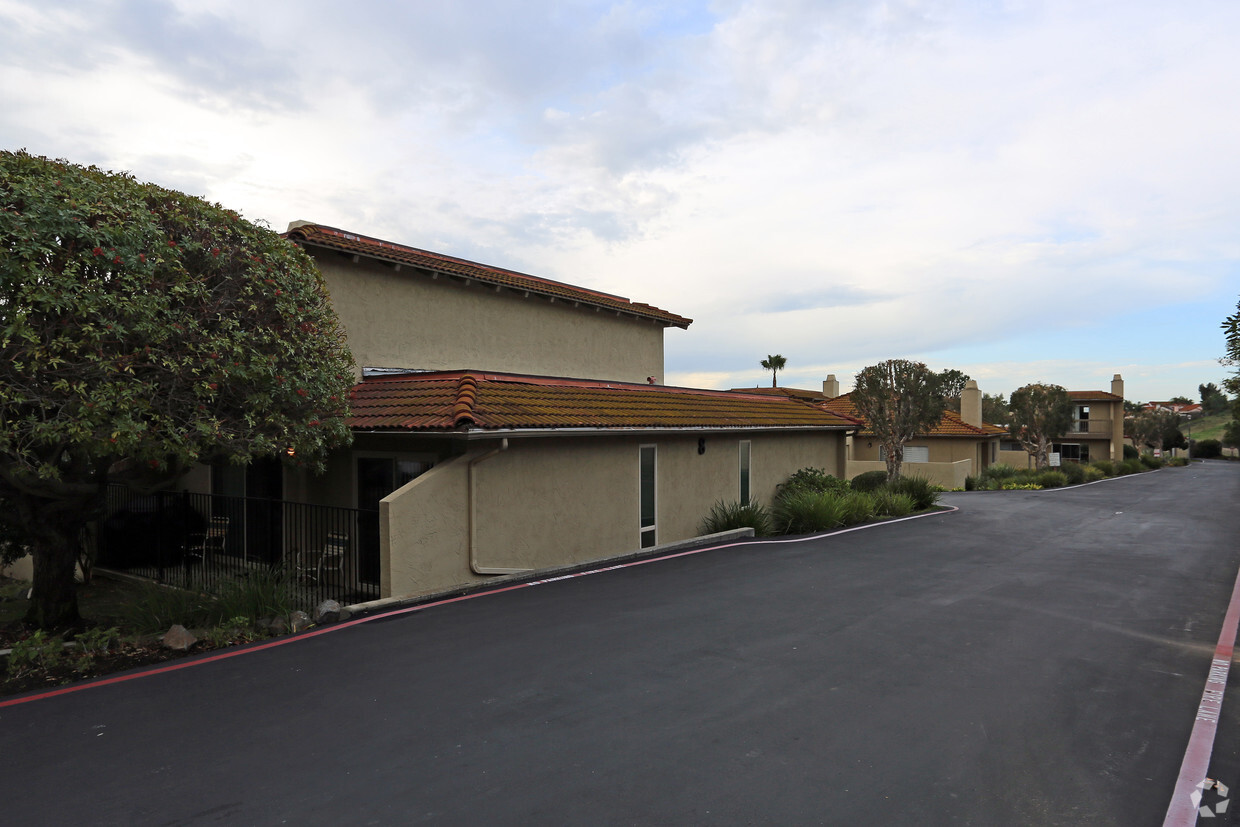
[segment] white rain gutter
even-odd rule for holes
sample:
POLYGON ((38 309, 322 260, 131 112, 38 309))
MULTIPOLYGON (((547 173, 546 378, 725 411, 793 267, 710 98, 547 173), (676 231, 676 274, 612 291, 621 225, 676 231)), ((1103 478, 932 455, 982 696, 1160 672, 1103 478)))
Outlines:
POLYGON ((482 566, 477 559, 477 548, 476 481, 475 466, 508 449, 508 439, 501 439, 498 447, 469 460, 467 466, 469 503, 468 501, 469 533, 468 541, 469 547, 469 560, 471 571, 481 575, 492 575, 526 573, 534 570, 527 568, 495 567, 482 566))

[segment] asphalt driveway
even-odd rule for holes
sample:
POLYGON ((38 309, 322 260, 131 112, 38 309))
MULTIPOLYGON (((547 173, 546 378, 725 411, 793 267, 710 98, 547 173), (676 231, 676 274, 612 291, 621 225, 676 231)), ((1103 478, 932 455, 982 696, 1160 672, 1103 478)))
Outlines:
MULTIPOLYGON (((943 498, 959 511, 801 542, 753 543, 504 592, 369 622, 270 650, 0 709, 5 824, 841 824, 1162 824, 1240 561, 1240 464, 1207 463, 1059 491, 955 494, 943 498)), ((1213 772, 1240 786, 1240 720, 1230 693, 1224 705, 1213 772)))

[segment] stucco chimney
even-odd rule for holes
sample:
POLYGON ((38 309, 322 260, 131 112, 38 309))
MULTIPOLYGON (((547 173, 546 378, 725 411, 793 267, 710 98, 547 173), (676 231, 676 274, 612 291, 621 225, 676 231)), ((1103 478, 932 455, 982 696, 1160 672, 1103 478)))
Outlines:
POLYGON ((840 385, 834 374, 830 374, 823 382, 823 395, 829 398, 834 398, 840 396, 840 385))
POLYGON ((977 427, 982 426, 982 395, 975 380, 970 379, 966 381, 960 397, 960 405, 961 417, 965 423, 977 427))
POLYGON ((1124 395, 1124 383, 1121 375, 1117 373, 1113 377, 1111 384, 1111 393, 1122 398, 1124 395))

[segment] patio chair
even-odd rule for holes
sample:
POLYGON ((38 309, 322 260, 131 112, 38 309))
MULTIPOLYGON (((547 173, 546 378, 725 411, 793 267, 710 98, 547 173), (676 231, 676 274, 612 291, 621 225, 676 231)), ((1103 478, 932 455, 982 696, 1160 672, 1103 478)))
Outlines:
POLYGON ((212 517, 206 531, 189 535, 185 547, 186 559, 192 561, 207 562, 212 554, 220 554, 224 552, 229 523, 229 517, 212 517))
POLYGON ((325 571, 335 570, 340 575, 344 570, 345 558, 349 545, 349 538, 347 532, 329 532, 322 547, 298 552, 296 558, 296 568, 299 578, 314 582, 321 582, 325 571))

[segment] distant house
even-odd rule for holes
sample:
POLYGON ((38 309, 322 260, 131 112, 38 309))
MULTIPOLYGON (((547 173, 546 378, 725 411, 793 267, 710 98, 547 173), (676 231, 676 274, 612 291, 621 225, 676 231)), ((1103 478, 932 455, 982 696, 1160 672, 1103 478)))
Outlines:
MULTIPOLYGON (((771 499, 776 485, 807 464, 844 474, 847 436, 857 425, 847 418, 791 400, 664 386, 663 331, 690 326, 691 319, 623 297, 314 224, 294 221, 285 237, 309 252, 320 269, 358 367, 350 421, 355 443, 329 456, 326 474, 318 477, 271 462, 198 468, 183 482, 186 489, 234 499, 249 496, 360 510, 357 525, 350 532, 345 570, 374 594, 384 597, 423 594, 480 583, 496 575, 578 563, 695 537, 713 503, 771 499)), ((238 526, 249 511, 234 509, 230 554, 250 543, 271 543, 238 526)), ((295 552, 277 548, 264 558, 272 563, 295 552)))
MULTIPOLYGON (((927 434, 921 434, 904 445, 904 463, 914 467, 906 467, 904 472, 918 474, 948 488, 963 488, 965 477, 979 473, 998 459, 1001 436, 1006 434, 1005 428, 981 422, 981 394, 976 382, 970 380, 962 394, 960 414, 946 408, 941 419, 927 434)), ((823 384, 822 392, 788 388, 735 389, 742 392, 768 396, 782 396, 807 403, 859 423, 859 429, 849 440, 845 477, 850 478, 867 471, 887 468, 883 450, 852 401, 851 394, 840 395, 839 381, 832 374, 823 384)))
MULTIPOLYGON (((1068 391, 1073 404, 1073 420, 1068 432, 1052 444, 1051 452, 1057 454, 1061 462, 1087 462, 1095 460, 1123 460, 1124 383, 1121 374, 1114 374, 1110 392, 1098 390, 1068 391)), ((999 460, 1020 467, 1030 467, 1032 458, 1015 439, 1003 441, 999 460)))
POLYGON ((1185 419, 1192 419, 1204 415, 1204 410, 1201 404, 1196 403, 1169 402, 1149 402, 1142 406, 1143 411, 1152 412, 1165 411, 1174 413, 1185 419))

